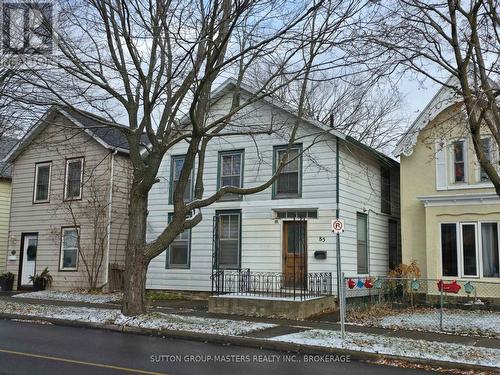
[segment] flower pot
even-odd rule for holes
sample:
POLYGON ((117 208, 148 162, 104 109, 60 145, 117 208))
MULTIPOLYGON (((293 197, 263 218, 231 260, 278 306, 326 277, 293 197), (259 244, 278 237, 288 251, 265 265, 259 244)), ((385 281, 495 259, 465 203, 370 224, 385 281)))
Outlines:
POLYGON ((33 285, 34 292, 35 291, 40 291, 45 290, 47 285, 47 281, 43 279, 37 279, 39 280, 34 280, 33 285))
POLYGON ((3 291, 12 291, 13 289, 14 279, 3 279, 5 280, 0 280, 0 289, 3 291))

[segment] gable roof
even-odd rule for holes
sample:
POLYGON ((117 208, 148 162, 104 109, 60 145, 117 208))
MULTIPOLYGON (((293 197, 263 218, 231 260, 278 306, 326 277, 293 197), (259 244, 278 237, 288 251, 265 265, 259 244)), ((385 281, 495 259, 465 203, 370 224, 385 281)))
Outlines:
POLYGON ((11 163, 7 162, 3 160, 13 148, 19 141, 18 139, 10 137, 2 136, 0 139, 0 178, 5 179, 11 179, 11 173, 12 169, 11 163))
POLYGON ((33 140, 46 128, 57 115, 62 115, 99 143, 104 148, 125 154, 129 154, 129 148, 128 141, 124 133, 120 128, 127 129, 124 125, 118 124, 107 120, 94 114, 85 111, 72 109, 65 107, 53 106, 35 123, 17 145, 14 146, 3 160, 12 163, 33 140))
POLYGON ((417 138, 421 130, 427 126, 437 115, 450 106, 461 101, 457 96, 455 92, 447 86, 458 83, 457 77, 451 76, 430 101, 412 124, 398 141, 393 152, 394 157, 398 157, 402 154, 410 157, 417 142, 417 138))
MULTIPOLYGON (((393 167, 399 167, 399 162, 381 152, 376 150, 349 136, 317 120, 305 117, 306 118, 301 118, 301 120, 327 133, 339 138, 340 140, 355 146, 363 151, 368 153, 381 163, 393 167)), ((213 104, 237 87, 237 81, 233 78, 228 78, 212 92, 211 96, 212 104, 213 104)), ((296 109, 269 94, 261 99, 270 105, 277 109, 285 112, 299 119, 296 109)), ((245 83, 240 83, 239 89, 251 95, 259 95, 257 89, 245 83)), ((187 123, 189 120, 189 116, 185 115, 182 121, 187 123)))

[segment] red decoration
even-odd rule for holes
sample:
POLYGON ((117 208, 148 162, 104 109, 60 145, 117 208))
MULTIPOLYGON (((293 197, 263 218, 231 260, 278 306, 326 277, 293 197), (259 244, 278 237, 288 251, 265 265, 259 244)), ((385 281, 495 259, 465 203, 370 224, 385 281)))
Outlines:
POLYGON ((367 278, 364 283, 364 286, 369 289, 373 288, 373 284, 371 279, 369 278, 367 278))
POLYGON ((355 283, 354 280, 350 279, 349 278, 347 282, 349 289, 353 289, 355 287, 355 283))
POLYGON ((454 280, 451 282, 447 284, 444 283, 443 280, 439 280, 437 284, 438 288, 438 289, 440 292, 442 291, 446 293, 453 293, 455 294, 459 292, 461 288, 461 286, 456 282, 458 281, 454 280))

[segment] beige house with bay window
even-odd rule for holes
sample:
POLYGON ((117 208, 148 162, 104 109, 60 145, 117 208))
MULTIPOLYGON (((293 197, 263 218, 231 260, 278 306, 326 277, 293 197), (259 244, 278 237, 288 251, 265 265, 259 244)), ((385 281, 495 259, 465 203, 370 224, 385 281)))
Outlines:
MULTIPOLYGON (((500 282, 499 242, 500 230, 500 200, 486 174, 481 168, 476 158, 467 128, 461 103, 448 89, 442 88, 434 97, 398 143, 394 155, 400 157, 401 175, 401 200, 402 256, 405 263, 416 260, 423 271, 423 277, 448 280, 500 282)), ((482 139, 491 161, 498 167, 499 163, 499 150, 491 134, 484 128, 482 139)))
POLYGON ((92 114, 65 108, 53 107, 33 126, 22 140, 11 150, 6 159, 12 166, 12 177, 10 221, 5 269, 16 275, 14 287, 18 289, 29 289, 34 286, 29 277, 42 272, 46 267, 53 278, 52 289, 89 288, 91 275, 97 288, 110 286, 110 265, 123 266, 128 222, 128 193, 130 170, 127 140, 120 127, 92 114))

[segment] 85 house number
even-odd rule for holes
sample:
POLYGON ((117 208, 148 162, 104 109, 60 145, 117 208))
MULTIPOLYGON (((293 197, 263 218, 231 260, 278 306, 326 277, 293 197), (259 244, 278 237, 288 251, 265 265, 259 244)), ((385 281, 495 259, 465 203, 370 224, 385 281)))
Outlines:
POLYGON ((326 237, 320 236, 319 237, 319 242, 326 242, 326 237))

